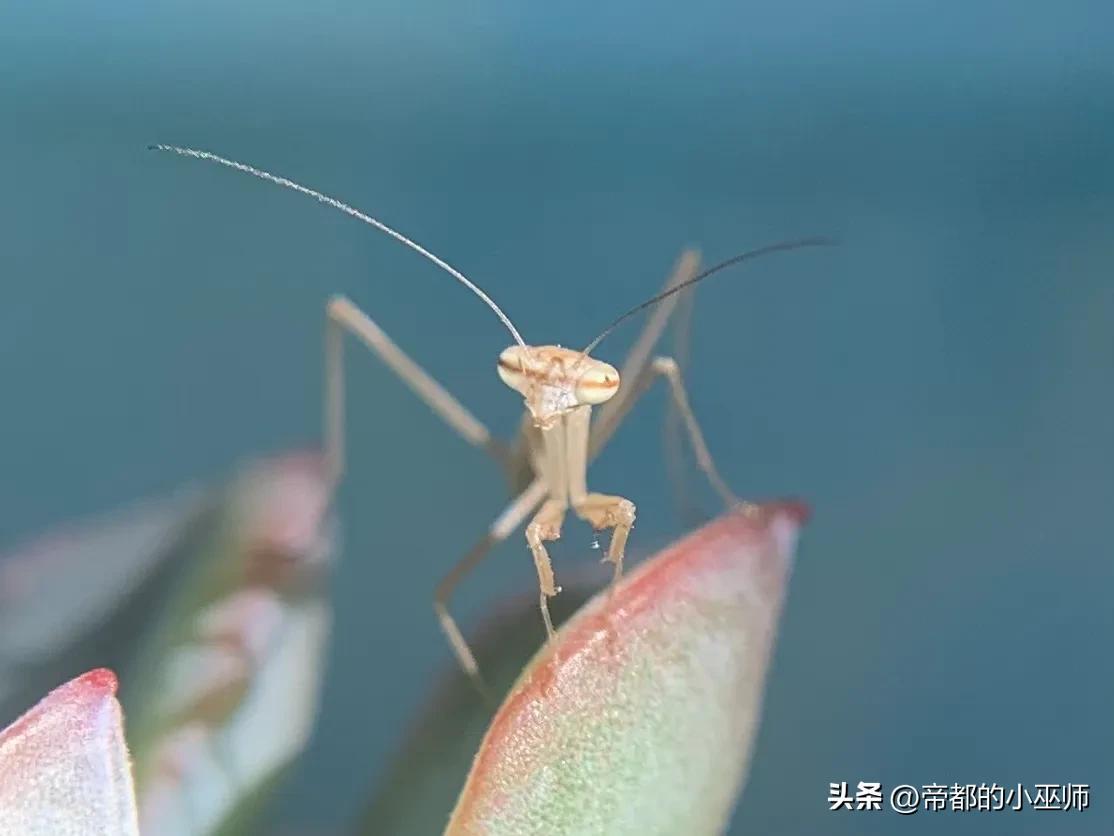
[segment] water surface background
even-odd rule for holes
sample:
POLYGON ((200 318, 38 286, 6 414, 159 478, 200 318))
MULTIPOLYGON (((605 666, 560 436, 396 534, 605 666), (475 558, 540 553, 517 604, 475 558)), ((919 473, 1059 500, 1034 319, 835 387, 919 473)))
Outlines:
MULTIPOLYGON (((230 172, 144 151, 150 141, 196 145, 248 160, 352 201, 415 236, 484 285, 532 341, 584 344, 616 314, 655 291, 683 244, 698 244, 711 260, 781 238, 825 232, 843 240, 839 249, 781 255, 710 282, 698 292, 689 381, 695 406, 727 480, 746 497, 804 496, 815 509, 796 565, 753 768, 733 833, 797 833, 1109 833, 1114 816, 1112 551, 1106 534, 1114 461, 1114 95, 1109 5, 815 3, 563 4, 337 3, 143 4, 130 0, 106 6, 55 1, 0 10, 0 546, 64 521, 224 471, 241 458, 313 443, 319 438, 321 310, 329 292, 346 292, 496 430, 511 431, 520 402, 496 380, 493 360, 510 338, 484 306, 418 256, 315 202, 230 172), (1082 814, 961 814, 827 813, 828 781, 903 783, 1091 783, 1092 810, 1082 814)), ((357 807, 435 674, 450 660, 428 605, 437 578, 502 508, 505 487, 483 456, 454 437, 371 357, 351 353, 350 476, 342 501, 347 549, 335 579, 337 629, 319 733, 282 805, 288 827, 339 824, 357 807)), ((592 472, 595 489, 629 494, 641 509, 632 549, 643 554, 683 532, 660 454, 661 392, 649 396, 592 472)), ((471 624, 502 595, 530 588, 533 566, 516 536, 464 588, 457 608, 471 624)), ((573 520, 553 551, 557 569, 594 559, 588 530, 573 520)), ((638 330, 632 323, 606 342, 598 355, 617 361, 638 330)))

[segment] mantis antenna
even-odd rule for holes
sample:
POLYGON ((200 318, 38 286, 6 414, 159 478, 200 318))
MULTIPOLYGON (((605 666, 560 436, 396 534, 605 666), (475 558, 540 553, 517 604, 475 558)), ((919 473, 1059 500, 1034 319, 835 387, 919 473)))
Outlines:
POLYGON ((341 201, 288 179, 244 163, 225 158, 207 151, 164 144, 148 145, 148 150, 170 152, 178 155, 216 163, 245 173, 312 197, 381 231, 423 256, 448 273, 469 289, 492 309, 509 331, 520 346, 527 349, 527 344, 509 318, 502 310, 482 289, 456 269, 421 245, 378 220, 341 201))
POLYGON ((620 324, 630 317, 682 290, 701 281, 726 268, 747 260, 753 259, 763 255, 813 246, 831 246, 836 244, 835 240, 824 237, 812 237, 768 245, 742 253, 719 263, 707 269, 695 276, 672 287, 639 304, 618 317, 583 349, 582 355, 587 356, 620 324))

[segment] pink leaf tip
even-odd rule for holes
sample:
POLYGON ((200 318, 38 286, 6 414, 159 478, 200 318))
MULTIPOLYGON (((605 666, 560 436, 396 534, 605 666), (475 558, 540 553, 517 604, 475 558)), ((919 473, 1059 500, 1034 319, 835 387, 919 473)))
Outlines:
POLYGON ((0 734, 0 833, 39 836, 139 836, 131 769, 124 740, 122 712, 115 698, 118 682, 114 672, 104 668, 92 670, 56 688, 0 734))
POLYGON ((99 668, 88 672, 76 678, 69 684, 78 689, 82 689, 92 696, 115 696, 118 689, 118 681, 114 672, 107 668, 99 668))

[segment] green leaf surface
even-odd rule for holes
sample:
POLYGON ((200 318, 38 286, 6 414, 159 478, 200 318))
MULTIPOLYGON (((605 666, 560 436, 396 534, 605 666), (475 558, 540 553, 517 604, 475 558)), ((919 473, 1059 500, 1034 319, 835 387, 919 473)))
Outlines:
POLYGON ((790 503, 747 507, 721 517, 638 567, 613 591, 599 594, 562 627, 556 642, 541 649, 513 687, 486 733, 446 832, 452 836, 560 836, 564 834, 611 836, 698 836, 722 833, 742 787, 759 718, 766 671, 804 508, 790 503))

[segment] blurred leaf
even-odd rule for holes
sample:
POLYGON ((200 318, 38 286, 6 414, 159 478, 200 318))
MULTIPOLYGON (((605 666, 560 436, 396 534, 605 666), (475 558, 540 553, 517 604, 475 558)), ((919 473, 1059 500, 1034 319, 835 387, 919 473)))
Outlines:
POLYGON ((320 457, 293 454, 252 466, 223 493, 220 509, 197 544, 197 549, 149 632, 137 664, 129 675, 126 700, 143 831, 168 836, 240 830, 260 812, 277 776, 306 747, 315 720, 331 616, 326 580, 333 539, 329 510, 331 498, 320 457))
MULTIPOLYGON (((428 702, 374 794, 362 818, 359 831, 367 836, 428 836, 441 831, 497 706, 483 699, 467 676, 455 663, 428 702)), ((545 638, 536 591, 509 602, 504 610, 485 623, 471 644, 488 688, 495 694, 505 694, 545 638)), ((555 624, 561 624, 597 590, 604 573, 597 570, 591 579, 564 581, 561 594, 551 601, 551 613, 555 624)))
POLYGON ((18 720, 0 733, 0 833, 24 836, 138 836, 137 815, 120 708, 115 698, 117 679, 108 669, 97 669, 76 678, 52 691, 18 720))
POLYGON ((121 668, 134 650, 136 638, 149 618, 149 602, 153 587, 165 585, 167 569, 189 557, 188 533, 205 514, 207 496, 200 486, 190 486, 166 498, 138 502, 120 511, 66 525, 0 556, 0 723, 10 722, 20 711, 52 686, 93 667, 121 668))
POLYGON ((781 504, 745 509, 719 518, 632 571, 613 594, 600 593, 563 627, 554 646, 544 646, 518 680, 490 726, 450 821, 446 834, 533 834, 670 835, 721 834, 743 783, 758 720, 765 676, 797 534, 806 512, 799 505, 781 504))
POLYGON ((166 499, 138 502, 123 511, 82 522, 35 541, 0 560, 0 711, 15 713, 54 683, 98 664, 120 669, 143 830, 166 835, 214 833, 228 815, 243 823, 258 813, 276 776, 305 748, 315 715, 331 612, 327 598, 327 568, 333 546, 329 491, 318 455, 292 454, 252 464, 223 486, 186 488, 166 499))

